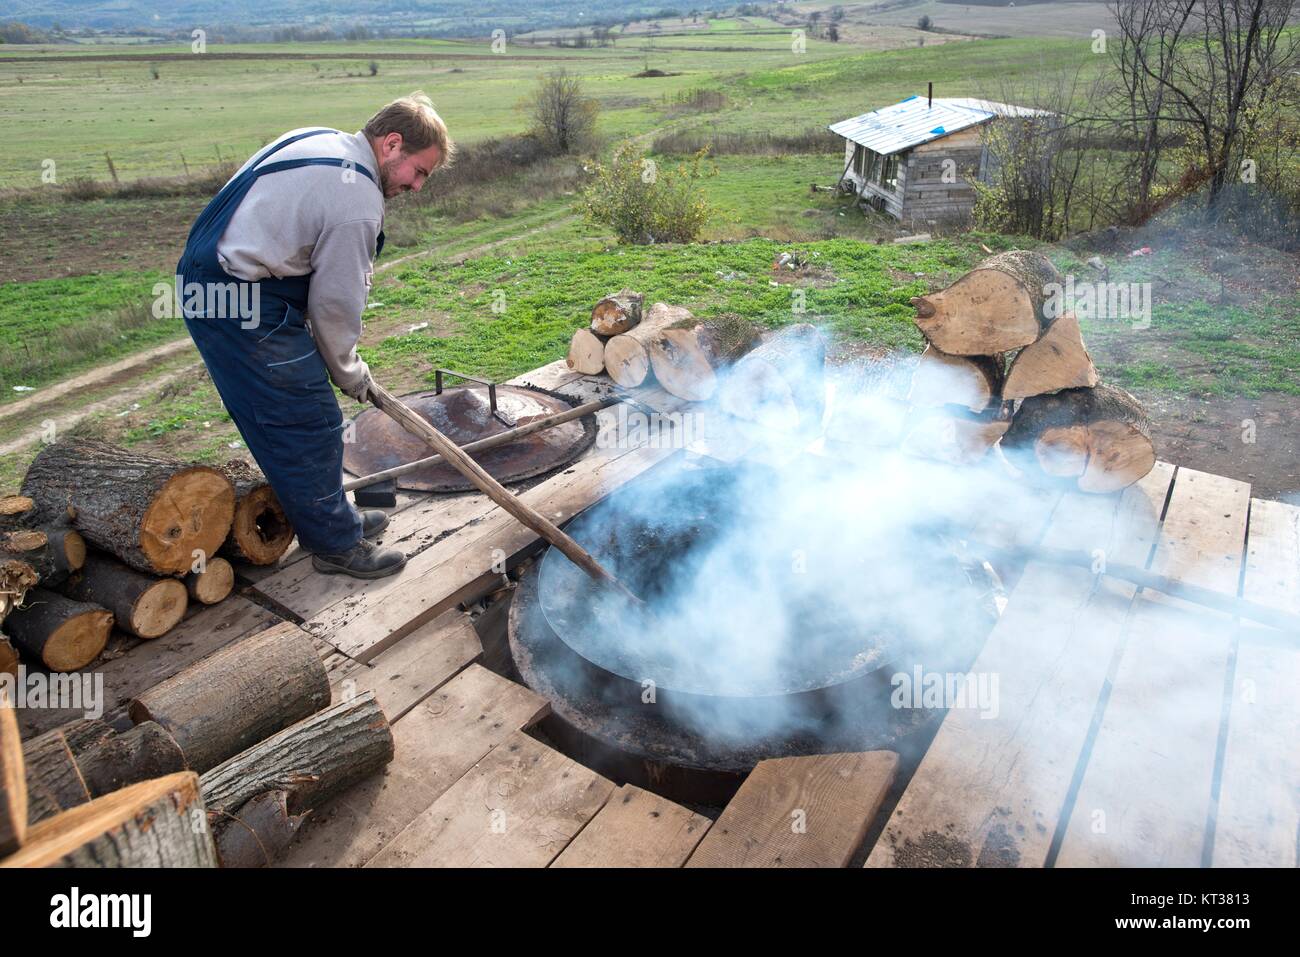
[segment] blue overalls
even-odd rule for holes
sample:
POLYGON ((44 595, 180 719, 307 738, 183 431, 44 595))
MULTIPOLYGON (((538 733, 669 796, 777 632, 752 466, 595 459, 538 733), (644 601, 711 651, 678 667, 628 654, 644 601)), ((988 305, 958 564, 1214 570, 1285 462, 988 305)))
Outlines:
MULTIPOLYGON (((328 370, 305 323, 311 274, 246 282, 225 272, 217 257, 218 242, 244 197, 260 176, 309 165, 328 165, 354 169, 377 183, 369 169, 335 158, 304 158, 259 165, 274 152, 300 139, 335 131, 322 129, 300 133, 268 148, 216 195, 194 223, 177 270, 179 300, 187 326, 225 406, 250 451, 275 492, 304 549, 329 555, 346 552, 361 540, 363 523, 342 489, 343 418, 329 382, 328 370), (256 303, 256 311, 245 308, 228 309, 229 304, 256 303)), ((380 232, 377 245, 381 251, 385 236, 380 232)))

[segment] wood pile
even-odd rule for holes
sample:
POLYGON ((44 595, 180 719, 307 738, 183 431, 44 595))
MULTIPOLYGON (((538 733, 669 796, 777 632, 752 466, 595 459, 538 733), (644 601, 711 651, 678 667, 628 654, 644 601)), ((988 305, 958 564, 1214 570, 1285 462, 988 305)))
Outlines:
POLYGON ((1101 383, 1073 313, 1056 314, 1050 292, 1063 286, 1061 275, 1046 257, 1036 252, 1012 251, 996 254, 943 290, 914 299, 915 321, 928 343, 913 374, 909 395, 911 415, 902 446, 912 453, 954 462, 975 462, 998 443, 1008 459, 1022 470, 1049 480, 1067 481, 1082 491, 1104 493, 1122 489, 1144 476, 1156 463, 1149 422, 1138 402, 1126 391, 1101 383))
POLYGON ((625 289, 604 297, 593 307, 589 325, 574 331, 566 361, 570 368, 585 375, 605 373, 622 388, 635 388, 656 380, 667 392, 689 401, 703 401, 713 396, 719 385, 718 373, 753 349, 760 342, 756 326, 736 315, 724 315, 698 321, 687 308, 658 302, 643 309, 644 295, 625 289))
POLYGON ((238 460, 218 469, 135 452, 93 440, 75 439, 46 445, 34 459, 18 494, 0 496, 0 672, 16 674, 21 658, 52 671, 75 671, 87 667, 105 650, 114 627, 137 640, 153 640, 166 634, 184 619, 192 602, 208 606, 222 601, 235 590, 235 562, 272 565, 289 549, 294 533, 269 485, 257 470, 238 460))
POLYGON ((120 732, 100 720, 79 720, 20 743, 13 709, 0 693, 0 867, 263 866, 285 849, 306 817, 335 795, 384 768, 395 752, 390 726, 372 691, 332 705, 324 669, 309 635, 286 622, 243 639, 186 668, 132 701, 129 711, 134 727, 120 732))

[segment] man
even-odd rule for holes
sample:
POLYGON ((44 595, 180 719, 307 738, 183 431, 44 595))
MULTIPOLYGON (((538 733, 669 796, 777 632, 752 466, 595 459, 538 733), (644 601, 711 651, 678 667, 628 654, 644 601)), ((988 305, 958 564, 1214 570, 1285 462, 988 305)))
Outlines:
POLYGON ((369 540, 387 526, 387 515, 378 509, 358 513, 342 490, 343 419, 329 381, 358 401, 366 402, 371 381, 367 365, 356 352, 376 254, 382 249, 384 200, 405 191, 419 190, 431 173, 448 162, 455 148, 427 96, 418 92, 386 105, 355 135, 318 127, 291 131, 252 157, 212 200, 194 224, 177 271, 186 324, 232 419, 273 489, 317 571, 371 579, 398 573, 406 562, 401 551, 376 547, 369 540))

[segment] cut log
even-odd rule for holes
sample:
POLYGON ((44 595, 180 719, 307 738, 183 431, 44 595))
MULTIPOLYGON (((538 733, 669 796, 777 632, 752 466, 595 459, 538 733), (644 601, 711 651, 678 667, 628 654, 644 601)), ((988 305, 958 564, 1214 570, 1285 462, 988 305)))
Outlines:
POLYGON ((718 393, 720 410, 741 419, 751 421, 782 432, 815 429, 820 426, 825 406, 824 366, 826 345, 820 333, 810 324, 798 324, 782 330, 740 359, 725 376, 718 393))
POLYGON ((133 722, 155 721, 171 733, 181 748, 191 769, 202 773, 327 705, 331 696, 325 669, 309 637, 294 624, 283 623, 227 646, 182 671, 132 700, 127 709, 133 722))
POLYGON ((13 853, 23 844, 27 835, 28 813, 23 751, 15 711, 5 691, 0 690, 0 859, 13 853))
POLYGON ((64 583, 60 591, 69 598, 102 606, 112 612, 118 627, 142 639, 156 639, 173 628, 183 619, 188 603, 186 585, 176 578, 155 578, 132 569, 103 554, 93 552, 87 556, 84 567, 64 583))
POLYGON ((641 322, 642 315, 643 295, 627 289, 601 298, 592 310, 590 326, 592 332, 607 337, 615 336, 629 332, 641 322))
POLYGON ((207 559, 203 572, 190 572, 185 581, 186 588, 191 598, 205 605, 210 605, 218 603, 230 595, 234 586, 234 571, 229 561, 219 557, 207 559))
POLYGON ((244 808, 266 792, 284 792, 286 820, 321 806, 325 801, 380 770, 392 760, 394 749, 392 731, 371 690, 316 714, 280 732, 203 774, 202 791, 215 831, 220 834, 245 818, 244 808))
POLYGON ((16 516, 21 516, 32 511, 34 507, 34 502, 30 497, 19 495, 7 494, 0 497, 0 517, 9 518, 16 516))
POLYGON ((306 814, 294 815, 289 813, 287 806, 288 794, 283 789, 263 792, 245 803, 234 816, 222 819, 213 829, 220 866, 224 868, 252 868, 266 866, 281 856, 287 849, 307 818, 306 814))
POLYGON ((605 348, 608 337, 600 335, 587 328, 578 328, 573 334, 566 360, 568 367, 584 375, 594 375, 605 371, 605 348))
POLYGON ((0 867, 169 867, 216 867, 216 854, 199 792, 198 777, 191 772, 182 772, 130 786, 41 822, 28 833, 28 841, 18 853, 0 862, 0 867))
MULTIPOLYGON (((18 673, 19 657, 17 651, 7 638, 0 634, 0 674, 8 674, 16 677, 18 673)), ((0 614, 0 621, 5 616, 0 614)))
POLYGON ((703 401, 711 398, 716 390, 719 370, 737 360, 758 345, 760 337, 756 326, 748 320, 733 314, 725 314, 693 326, 669 328, 647 344, 655 378, 666 391, 688 401, 703 401))
POLYGON ((912 405, 922 407, 940 407, 948 404, 962 406, 976 413, 984 411, 990 404, 999 402, 1003 378, 1003 363, 1000 356, 954 356, 946 354, 931 344, 926 347, 914 372, 908 399, 912 405))
POLYGON ((967 413, 963 410, 952 412, 936 410, 921 415, 912 423, 901 447, 904 453, 957 465, 970 465, 982 459, 1007 431, 1011 423, 1007 407, 997 406, 978 414, 967 413))
POLYGON ((1066 313, 1053 321, 1041 338, 1023 348, 1012 361, 1002 391, 1003 399, 1015 399, 1054 392, 1062 389, 1092 387, 1098 384, 1099 376, 1083 341, 1078 321, 1073 313, 1066 313))
POLYGON ((183 574, 189 571, 197 555, 212 556, 225 541, 231 527, 235 498, 230 482, 218 470, 204 466, 191 466, 90 440, 70 440, 48 444, 35 456, 23 484, 23 493, 34 499, 43 516, 55 516, 71 506, 76 512, 76 527, 87 541, 117 556, 134 569, 157 574, 183 574))
POLYGON ((27 592, 37 584, 39 577, 37 570, 28 562, 18 559, 0 557, 0 621, 4 620, 12 610, 22 602, 27 592))
POLYGON ((63 672, 79 670, 94 661, 106 645, 113 625, 113 614, 99 605, 74 600, 50 590, 35 587, 27 594, 24 605, 13 610, 5 621, 6 629, 15 645, 53 671, 63 672))
POLYGON ((1137 400, 1125 391, 1102 383, 1096 387, 1064 390, 1053 394, 1027 397, 1021 404, 1001 444, 1009 459, 1023 469, 1070 481, 1082 491, 1098 493, 1114 492, 1132 484, 1152 470, 1156 458, 1148 419, 1137 400))
POLYGON ((36 525, 0 532, 0 558, 24 561, 32 566, 44 587, 55 586, 66 580, 69 575, 82 567, 85 561, 86 549, 84 538, 65 524, 52 523, 44 526, 36 525))
POLYGON ((76 763, 92 798, 100 797, 139 782, 186 770, 186 763, 180 748, 170 734, 154 722, 144 722, 131 729, 111 737, 75 756, 76 763))
POLYGON ((28 794, 28 824, 33 825, 60 812, 88 802, 92 797, 77 763, 77 756, 99 745, 114 735, 113 729, 102 721, 83 719, 44 733, 28 740, 23 747, 28 794))
POLYGON ((289 548, 294 538, 294 531, 277 498, 274 491, 260 472, 242 460, 231 460, 222 470, 234 487, 236 503, 230 533, 221 549, 221 554, 233 559, 256 565, 273 565, 289 548))
POLYGON ((682 307, 672 306, 660 302, 652 305, 639 325, 627 333, 613 337, 605 345, 605 370, 613 381, 624 388, 634 388, 644 384, 651 370, 648 343, 668 328, 692 319, 690 311, 682 307))
POLYGON ((932 344, 949 355, 991 355, 1022 347, 1034 342, 1052 322, 1047 310, 1053 288, 1059 289, 1063 278, 1047 257, 1038 252, 1010 251, 989 258, 942 291, 910 300, 917 310, 915 324, 932 344))

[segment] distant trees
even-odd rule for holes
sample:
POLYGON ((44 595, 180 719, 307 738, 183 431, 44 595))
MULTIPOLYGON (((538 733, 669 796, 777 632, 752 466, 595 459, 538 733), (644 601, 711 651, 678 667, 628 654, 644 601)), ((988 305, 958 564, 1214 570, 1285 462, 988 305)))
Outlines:
POLYGON ((917 22, 918 29, 925 31, 930 31, 933 26, 933 20, 927 15, 922 15, 917 22))
POLYGON ((33 28, 24 23, 16 21, 0 22, 0 43, 19 44, 32 44, 48 42, 50 38, 47 34, 33 28))
POLYGON ((833 23, 831 23, 828 28, 826 33, 827 39, 831 42, 838 42, 840 38, 839 32, 837 26, 833 23))
POLYGON ((671 170, 660 170, 656 161, 646 158, 629 142, 617 147, 610 163, 596 166, 592 181, 583 193, 582 206, 588 220, 611 228, 622 244, 686 243, 695 241, 716 210, 706 199, 700 185, 701 180, 716 173, 714 167, 700 168, 707 152, 703 150, 671 170))
POLYGON ((558 154, 565 154, 585 148, 593 142, 599 103, 585 95, 581 79, 562 68, 540 78, 537 86, 525 102, 533 123, 532 131, 549 150, 558 154))

